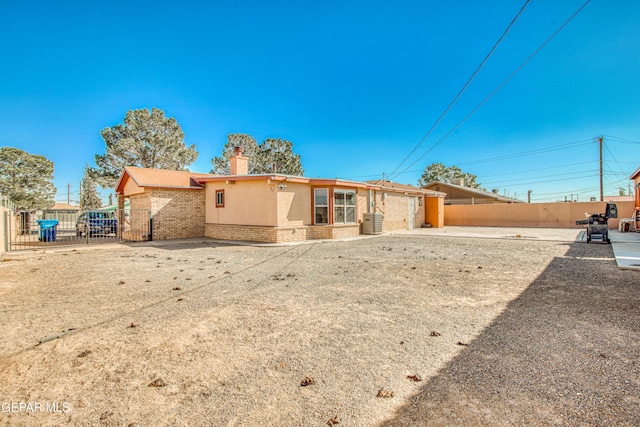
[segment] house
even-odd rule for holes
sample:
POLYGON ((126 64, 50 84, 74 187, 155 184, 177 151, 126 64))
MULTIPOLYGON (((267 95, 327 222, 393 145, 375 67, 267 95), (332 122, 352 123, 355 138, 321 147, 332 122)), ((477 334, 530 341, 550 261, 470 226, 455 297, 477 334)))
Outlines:
POLYGON ((237 147, 235 154, 230 160, 230 175, 216 175, 126 167, 116 187, 119 204, 128 198, 132 208, 149 209, 153 220, 153 239, 162 239, 203 236, 220 239, 268 242, 280 242, 351 237, 363 234, 364 213, 382 213, 382 232, 419 227, 428 219, 435 226, 442 226, 444 193, 412 187, 402 188, 381 184, 335 179, 312 178, 279 174, 248 174, 248 160, 237 147))
MULTIPOLYGON (((152 232, 153 238, 159 240, 177 238, 200 237, 204 236, 205 201, 203 187, 194 181, 196 177, 209 175, 183 171, 164 170, 134 167, 125 167, 116 187, 116 194, 118 198, 118 208, 124 210, 126 200, 129 202, 130 212, 147 210, 152 219, 152 232)), ((138 235, 140 230, 134 230, 138 235)))
POLYGON ((444 205, 469 205, 482 204, 505 203, 523 203, 522 201, 498 194, 498 190, 493 190, 489 192, 478 188, 474 188, 465 186, 463 178, 460 178, 451 183, 437 182, 432 182, 422 188, 440 192, 445 192, 446 196, 444 200, 444 205))

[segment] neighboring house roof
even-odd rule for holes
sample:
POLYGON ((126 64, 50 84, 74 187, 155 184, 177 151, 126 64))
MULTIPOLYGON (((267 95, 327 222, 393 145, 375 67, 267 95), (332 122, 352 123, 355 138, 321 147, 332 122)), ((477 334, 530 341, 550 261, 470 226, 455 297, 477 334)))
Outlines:
POLYGON ((423 187, 424 188, 433 189, 437 186, 441 188, 440 192, 441 191, 446 191, 446 189, 442 189, 442 187, 447 187, 451 189, 455 189, 462 192, 469 194, 469 197, 479 197, 487 199, 491 199, 497 201, 505 203, 524 203, 523 201, 504 196, 491 192, 486 191, 481 189, 457 185, 456 184, 446 183, 436 181, 428 184, 423 187))
POLYGON ((422 193, 429 193, 444 196, 446 193, 436 191, 431 189, 426 189, 404 184, 400 184, 395 182, 379 179, 381 180, 373 180, 367 181, 368 184, 385 189, 390 189, 390 190, 407 192, 422 193))
POLYGON ((116 186, 116 193, 121 193, 127 180, 132 179, 138 187, 145 188, 145 187, 158 188, 187 189, 201 189, 201 186, 195 182, 193 178, 203 176, 211 176, 207 174, 197 173, 186 171, 167 170, 126 166, 116 186))
POLYGON ((640 167, 628 178, 631 180, 633 180, 639 176, 640 176, 640 167))
POLYGON ((80 209, 79 207, 73 206, 66 203, 55 203, 51 208, 45 209, 48 211, 63 211, 61 210, 70 211, 79 211, 80 209))

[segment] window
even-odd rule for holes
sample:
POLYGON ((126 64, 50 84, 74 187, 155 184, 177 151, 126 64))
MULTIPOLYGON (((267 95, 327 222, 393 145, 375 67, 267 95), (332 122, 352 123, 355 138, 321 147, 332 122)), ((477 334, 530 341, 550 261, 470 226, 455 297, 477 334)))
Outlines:
POLYGON ((329 210, 328 201, 328 189, 314 189, 314 217, 315 219, 314 224, 328 224, 328 208, 329 210))
POLYGON ((216 207, 224 207, 224 190, 216 190, 215 195, 216 193, 216 207))
POLYGON ((355 190, 334 190, 334 223, 356 223, 356 195, 355 190))

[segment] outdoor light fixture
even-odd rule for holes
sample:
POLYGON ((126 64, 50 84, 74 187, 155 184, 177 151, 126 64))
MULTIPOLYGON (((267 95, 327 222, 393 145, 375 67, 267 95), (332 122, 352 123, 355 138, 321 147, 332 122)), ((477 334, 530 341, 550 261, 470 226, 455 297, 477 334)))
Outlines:
POLYGON ((278 187, 278 189, 282 190, 286 188, 288 186, 285 184, 279 184, 278 187))

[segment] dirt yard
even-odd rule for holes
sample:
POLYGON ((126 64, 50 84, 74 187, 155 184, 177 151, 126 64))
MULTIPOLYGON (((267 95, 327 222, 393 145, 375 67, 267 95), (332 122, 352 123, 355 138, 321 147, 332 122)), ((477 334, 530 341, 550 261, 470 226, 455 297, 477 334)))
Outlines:
POLYGON ((124 246, 58 250, 52 253, 11 254, 0 263, 0 425, 168 425, 221 426, 524 425, 640 425, 640 273, 617 269, 610 245, 506 239, 501 240, 392 235, 344 242, 324 242, 278 247, 235 246, 206 241, 158 246, 124 246))

